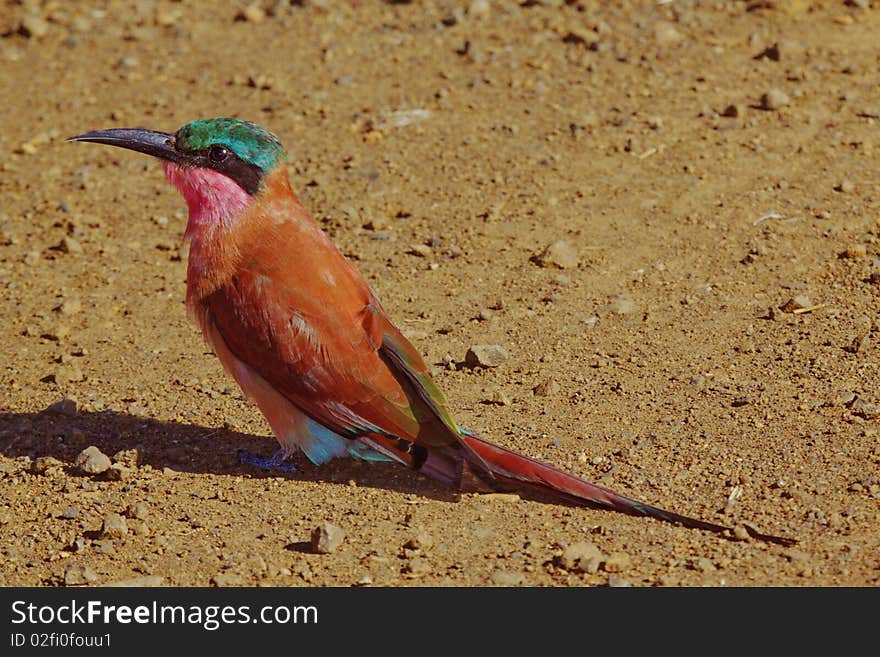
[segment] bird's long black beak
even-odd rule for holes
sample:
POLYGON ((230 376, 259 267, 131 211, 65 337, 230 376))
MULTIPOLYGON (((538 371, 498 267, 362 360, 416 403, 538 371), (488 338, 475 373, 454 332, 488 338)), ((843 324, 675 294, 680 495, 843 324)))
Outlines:
POLYGON ((184 163, 184 155, 177 150, 174 135, 162 132, 136 128, 115 128, 111 129, 93 131, 68 138, 65 141, 78 141, 99 143, 123 148, 143 153, 174 162, 184 163))

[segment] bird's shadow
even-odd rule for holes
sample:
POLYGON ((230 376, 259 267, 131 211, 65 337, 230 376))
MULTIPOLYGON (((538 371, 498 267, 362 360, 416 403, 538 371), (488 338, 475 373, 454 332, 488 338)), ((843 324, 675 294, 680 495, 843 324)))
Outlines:
POLYGON ((92 445, 111 458, 122 450, 137 450, 138 466, 146 465, 158 470, 169 468, 174 471, 218 475, 244 476, 252 478, 276 478, 347 485, 353 480, 357 485, 413 494, 442 501, 456 501, 459 493, 395 463, 367 463, 351 459, 336 459, 320 466, 313 465, 301 454, 292 457, 298 471, 265 470, 239 462, 238 451, 242 447, 268 456, 278 449, 274 438, 243 433, 224 428, 214 428, 146 418, 114 411, 80 412, 62 404, 55 404, 44 410, 34 413, 0 412, 0 454, 12 459, 26 457, 35 462, 38 457, 52 457, 62 462, 72 475, 76 473, 75 460, 81 451, 92 445))

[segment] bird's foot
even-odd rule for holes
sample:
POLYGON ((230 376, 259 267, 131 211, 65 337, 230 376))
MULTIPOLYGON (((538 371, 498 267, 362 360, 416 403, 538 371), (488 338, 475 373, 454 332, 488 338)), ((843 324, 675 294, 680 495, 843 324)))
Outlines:
POLYGON ((289 454, 281 448, 270 457, 262 457, 240 447, 238 451, 238 457, 239 463, 250 465, 263 470, 270 471, 295 472, 299 470, 294 464, 285 462, 289 454))

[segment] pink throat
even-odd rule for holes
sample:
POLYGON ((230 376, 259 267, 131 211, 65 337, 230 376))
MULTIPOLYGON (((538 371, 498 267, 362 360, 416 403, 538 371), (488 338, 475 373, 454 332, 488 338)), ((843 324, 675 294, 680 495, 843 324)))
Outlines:
POLYGON ((225 227, 231 225, 252 202, 253 198, 228 176, 207 168, 188 168, 169 162, 163 162, 166 177, 180 192, 186 200, 189 211, 189 217, 185 235, 189 238, 197 237, 198 233, 206 229, 225 227))

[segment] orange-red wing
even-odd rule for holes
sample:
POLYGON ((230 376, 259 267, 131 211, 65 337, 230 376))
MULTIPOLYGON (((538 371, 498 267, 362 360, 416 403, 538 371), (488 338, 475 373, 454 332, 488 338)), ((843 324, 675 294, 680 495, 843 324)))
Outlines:
POLYGON ((329 301, 325 302, 320 296, 299 293, 254 270, 241 270, 231 282, 206 299, 209 315, 231 351, 256 371, 283 395, 314 419, 342 435, 358 434, 372 426, 395 435, 410 437, 418 433, 418 426, 410 411, 406 395, 379 357, 370 337, 362 328, 363 316, 370 312, 364 303, 360 317, 341 312, 329 301))
MULTIPOLYGON (((395 371, 379 353, 385 335, 392 335, 396 344, 406 340, 390 323, 370 287, 298 204, 288 208, 284 221, 275 221, 272 215, 251 218, 252 231, 242 231, 235 249, 241 254, 230 278, 202 300, 202 305, 231 351, 312 418, 340 434, 350 436, 377 429, 388 434, 413 441, 427 439, 433 444, 457 443, 457 437, 443 420, 433 417, 399 371, 395 371), (290 212, 296 212, 295 220, 290 219, 290 212)), ((407 341, 405 349, 408 363, 421 374, 428 370, 417 351, 407 341)))

